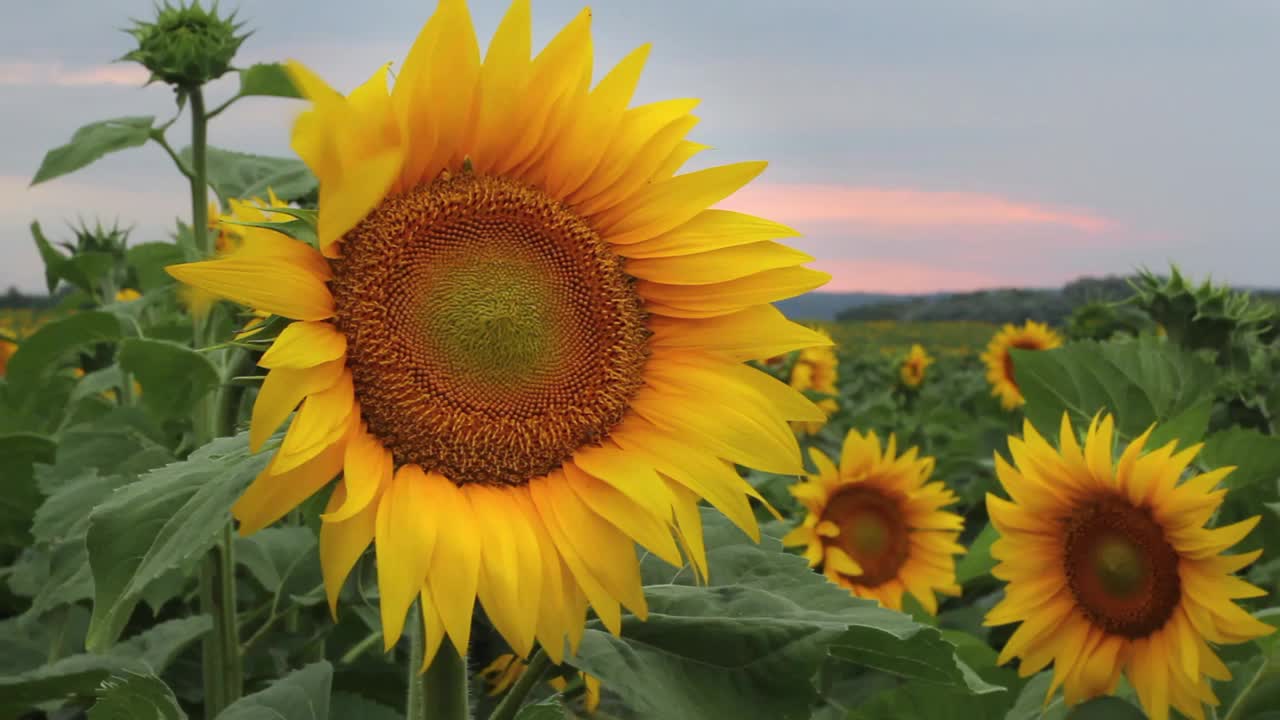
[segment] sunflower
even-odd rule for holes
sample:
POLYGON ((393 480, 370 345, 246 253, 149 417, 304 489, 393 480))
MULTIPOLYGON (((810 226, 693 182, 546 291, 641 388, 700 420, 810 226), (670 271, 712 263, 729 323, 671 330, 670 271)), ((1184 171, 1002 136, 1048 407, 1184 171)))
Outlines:
POLYGON ((1060 347, 1063 341, 1059 335, 1045 324, 1028 320, 1022 327, 1007 323, 992 339, 981 357, 987 368, 987 378, 992 387, 992 396, 1000 398, 1002 406, 1009 411, 1024 404, 1025 400, 1016 382, 1011 349, 1044 350, 1060 347))
POLYGON ((1022 438, 1008 439, 1014 466, 995 456, 997 474, 1010 500, 987 495, 988 512, 1000 537, 991 548, 999 563, 992 574, 1008 583, 1004 598, 985 618, 989 626, 1021 622, 1001 653, 1000 663, 1021 657, 1020 674, 1027 677, 1054 663, 1050 695, 1062 686, 1068 705, 1113 691, 1123 671, 1152 719, 1167 719, 1170 704, 1188 717, 1203 718, 1202 703, 1218 704, 1207 679, 1229 680, 1230 674, 1209 643, 1241 643, 1273 630, 1237 606, 1232 600, 1266 594, 1231 574, 1257 560, 1261 551, 1232 555, 1220 554, 1244 538, 1260 519, 1256 517, 1214 530, 1203 527, 1224 501, 1226 489, 1215 489, 1233 468, 1223 467, 1179 482, 1201 446, 1176 451, 1174 441, 1155 451, 1144 451, 1152 428, 1127 446, 1116 461, 1113 455, 1113 419, 1094 417, 1081 449, 1069 419, 1064 414, 1057 451, 1026 422, 1022 438))
POLYGON ((917 388, 923 383, 927 367, 934 363, 935 359, 927 353, 920 344, 913 344, 909 351, 900 368, 900 378, 904 386, 910 388, 917 388))
MULTIPOLYGON (((817 334, 826 341, 821 345, 806 348, 799 353, 792 367, 790 381, 790 386, 801 392, 812 391, 829 395, 836 395, 838 391, 836 386, 838 362, 830 335, 824 330, 818 329, 817 334)), ((798 430, 810 434, 816 433, 825 425, 826 419, 838 409, 838 402, 833 396, 818 401, 817 405, 823 412, 822 420, 792 423, 798 430)))
MULTIPOLYGON (((506 653, 499 656, 491 663, 477 674, 488 687, 487 695, 491 697, 496 696, 510 689, 528 669, 528 664, 511 653, 506 653)), ((584 707, 589 714, 597 711, 600 701, 600 693, 601 683, 599 679, 587 673, 581 672, 584 690, 584 707)), ((568 682, 562 677, 556 676, 547 681, 558 692, 563 693, 568 687, 568 682)))
POLYGON ((885 448, 874 431, 864 435, 852 429, 845 438, 838 469, 824 453, 811 447, 810 454, 818 472, 789 490, 809 511, 802 524, 782 539, 785 546, 805 546, 804 555, 812 567, 821 566, 825 575, 857 596, 876 599, 884 606, 901 611, 903 592, 908 592, 932 615, 938 610, 934 592, 958 596, 953 555, 965 552, 956 542, 964 523, 960 516, 941 509, 957 501, 956 495, 941 482, 929 482, 935 459, 919 456, 915 447, 898 456, 895 437, 891 435, 885 448))
POLYGON ((820 421, 824 414, 800 394, 744 362, 828 342, 815 332, 790 322, 769 303, 822 285, 829 276, 798 266, 812 258, 772 241, 795 232, 768 220, 709 208, 758 175, 764 163, 741 163, 677 175, 686 160, 704 147, 687 139, 694 100, 670 100, 627 108, 649 48, 632 51, 592 89, 591 12, 584 10, 530 61, 531 23, 528 0, 517 0, 503 18, 482 63, 465 2, 441 0, 388 91, 386 66, 347 97, 300 65, 289 63, 293 79, 313 104, 296 122, 291 143, 320 179, 317 248, 282 235, 249 236, 233 256, 169 268, 180 281, 291 320, 260 361, 269 371, 253 408, 249 443, 256 452, 300 404, 272 462, 232 508, 244 534, 273 522, 341 474, 322 517, 320 553, 331 609, 355 561, 373 542, 386 646, 400 638, 409 607, 420 596, 429 663, 445 636, 465 653, 476 600, 516 653, 527 657, 536 639, 556 663, 581 639, 588 603, 608 630, 620 632, 620 606, 646 618, 634 541, 668 562, 683 563, 679 542, 699 574, 707 573, 698 502, 704 497, 755 538, 759 533, 748 497, 759 497, 734 469, 736 463, 787 475, 804 471, 789 420, 820 421))
POLYGON ((140 299, 142 296, 138 290, 131 288, 122 288, 115 293, 115 301, 118 303, 128 303, 140 299))
MULTIPOLYGON (((269 229, 244 223, 269 223, 279 219, 277 214, 271 212, 271 208, 288 208, 289 204, 281 200, 269 187, 266 201, 259 197, 247 199, 233 198, 228 199, 229 212, 223 214, 216 203, 209 203, 208 228, 214 234, 214 251, 217 256, 231 257, 241 250, 247 240, 255 248, 271 242, 278 233, 269 229), (259 240, 264 234, 273 238, 263 241, 259 240)), ((184 285, 179 291, 179 299, 194 316, 205 317, 219 295, 194 285, 184 285)), ((256 312, 242 331, 247 331, 261 323, 270 314, 256 312)))
MULTIPOLYGON (((0 337, 0 377, 6 376, 7 370, 7 366, 10 359, 18 349, 18 345, 14 342, 0 337)), ((7 328, 0 327, 0 335, 7 334, 7 328)))

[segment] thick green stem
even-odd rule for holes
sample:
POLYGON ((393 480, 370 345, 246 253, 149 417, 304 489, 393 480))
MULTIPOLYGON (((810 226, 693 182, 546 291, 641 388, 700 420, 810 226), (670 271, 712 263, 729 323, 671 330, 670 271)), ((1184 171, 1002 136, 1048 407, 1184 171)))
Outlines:
POLYGON ((425 673, 420 671, 423 660, 424 648, 423 625, 419 609, 411 613, 410 638, 411 642, 408 672, 408 690, 406 708, 406 720, 470 720, 468 677, 468 671, 465 655, 456 651, 449 639, 444 639, 430 666, 425 673))
POLYGON ((540 648, 534 655, 525 671, 503 698, 500 703, 490 716, 490 720, 513 720, 531 690, 544 676, 551 663, 545 652, 540 648))
POLYGON ((207 120, 202 89, 197 87, 188 91, 188 98, 192 120, 192 138, 191 142, 192 158, 190 179, 192 202, 192 230, 195 248, 200 252, 202 258, 210 256, 212 252, 208 231, 207 180, 207 120))

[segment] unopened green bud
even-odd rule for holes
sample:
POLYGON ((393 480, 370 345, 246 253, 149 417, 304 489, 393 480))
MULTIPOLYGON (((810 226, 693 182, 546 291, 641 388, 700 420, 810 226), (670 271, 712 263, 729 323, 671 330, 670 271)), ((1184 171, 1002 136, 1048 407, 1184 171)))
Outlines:
POLYGON ((151 71, 151 81, 158 80, 182 89, 194 89, 226 73, 239 47, 247 35, 236 35, 243 23, 236 23, 234 13, 224 19, 218 16, 216 3, 210 11, 202 8, 197 0, 189 4, 156 6, 156 19, 151 22, 134 21, 136 25, 127 31, 138 41, 138 48, 125 55, 122 59, 136 61, 151 71))

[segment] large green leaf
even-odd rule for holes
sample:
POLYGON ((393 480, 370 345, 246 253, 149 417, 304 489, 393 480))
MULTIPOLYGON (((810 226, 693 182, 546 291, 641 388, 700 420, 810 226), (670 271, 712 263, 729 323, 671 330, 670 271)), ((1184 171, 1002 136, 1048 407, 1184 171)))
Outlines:
POLYGON ((1131 703, 1116 697, 1099 697, 1080 704, 1071 710, 1069 716, 1070 720, 1144 720, 1147 716, 1137 707, 1131 703))
POLYGON ((1000 536, 992 524, 987 524, 969 546, 965 555, 962 556, 956 564, 956 581, 963 584, 989 573, 996 566, 996 561, 991 554, 991 545, 1000 536))
POLYGON ((70 656, 19 675, 0 678, 0 717, 15 716, 39 703, 71 697, 90 697, 96 688, 113 674, 128 671, 139 673, 158 674, 168 667, 183 649, 212 629, 212 622, 206 615, 163 622, 102 654, 82 654, 70 656))
MULTIPOLYGON (((908 677, 926 677, 939 685, 974 692, 996 691, 966 668, 936 630, 916 623, 909 617, 860 600, 809 569, 804 559, 783 552, 777 539, 767 537, 757 546, 731 527, 719 514, 705 513, 711 578, 707 587, 663 583, 652 558, 646 558, 647 596, 650 614, 646 622, 627 616, 621 638, 590 628, 572 664, 597 677, 641 718, 704 717, 765 718, 806 718, 817 694, 810 680, 830 648, 848 661, 908 677)), ((667 567, 667 582, 682 582, 689 574, 667 567)))
MULTIPOLYGON (((219 149, 210 147, 207 152, 209 184, 224 201, 231 198, 251 199, 256 198, 266 199, 268 188, 283 200, 290 201, 311 195, 318 187, 318 181, 302 161, 296 159, 261 156, 219 149)), ((184 148, 181 152, 184 161, 190 162, 190 148, 184 148)))
POLYGON ((1178 437, 1184 445, 1198 441, 1206 432, 1212 395, 1218 374, 1213 366, 1177 346, 1145 336, 1137 340, 1099 343, 1094 341, 1075 342, 1061 348, 1045 351, 1012 350, 1017 381, 1026 399, 1025 414, 1041 433, 1056 435, 1064 411, 1070 415, 1077 426, 1086 423, 1100 410, 1114 414, 1119 432, 1132 439, 1154 422, 1162 425, 1152 437, 1153 446, 1178 437))
POLYGON ((7 369, 7 378, 10 391, 22 394, 31 394, 41 386, 43 378, 57 368, 59 362, 74 351, 103 342, 117 340, 121 335, 121 327, 117 317, 107 312, 94 311, 79 313, 49 322, 26 339, 9 361, 7 369))
POLYGON ((32 514, 42 501, 34 477, 34 464, 53 462, 57 447, 49 437, 30 433, 0 435, 0 493, 0 546, 20 547, 29 542, 32 514))
POLYGON ((1280 477, 1280 436, 1262 434, 1253 429, 1234 427, 1211 435, 1207 440, 1198 460, 1206 467, 1215 468, 1229 465, 1237 468, 1226 478, 1226 485, 1234 489, 1252 485, 1273 486, 1280 477))
POLYGON ((141 398, 143 405, 161 417, 185 417, 194 405, 217 386, 219 379, 217 371, 205 355, 175 342, 135 338, 129 338, 121 342, 118 362, 123 370, 134 375, 142 389, 141 398))
POLYGON ((259 63, 239 71, 240 77, 239 96, 269 96, 289 98, 299 98, 303 97, 293 82, 284 66, 278 63, 259 63))
POLYGON ((110 119, 83 126, 76 131, 69 142, 48 152, 31 183, 33 185, 67 174, 91 164, 107 154, 145 144, 149 138, 154 121, 152 116, 137 116, 110 119))
POLYGON ((146 588, 165 573, 201 555, 214 544, 220 531, 230 521, 229 510, 235 499, 270 460, 272 446, 250 455, 245 433, 235 437, 218 439, 195 452, 185 461, 154 470, 136 482, 119 490, 91 514, 87 536, 90 564, 94 581, 94 609, 85 647, 95 650, 107 648, 116 640, 146 588))
POLYGON ((169 265, 183 262, 185 258, 180 247, 174 243, 156 242, 150 242, 130 246, 126 253, 127 263, 134 271, 140 290, 144 293, 155 289, 171 285, 176 281, 163 269, 169 265))
POLYGON ((553 699, 522 707, 516 716, 515 720, 563 720, 567 717, 564 708, 553 699))
MULTIPOLYGON (((217 720, 327 720, 329 713, 329 701, 333 667, 326 661, 309 665, 278 680, 264 690, 236 701, 217 716, 217 720)), ((347 720, 344 716, 338 720, 347 720)))
POLYGON ((333 693, 330 702, 330 714, 337 720, 402 720, 403 715, 400 711, 389 707, 352 693, 338 691, 333 693))
POLYGON ((110 677, 102 683, 97 693, 99 699, 87 714, 89 720, 187 720, 187 715, 180 707, 173 693, 165 683, 154 675, 124 671, 110 677))

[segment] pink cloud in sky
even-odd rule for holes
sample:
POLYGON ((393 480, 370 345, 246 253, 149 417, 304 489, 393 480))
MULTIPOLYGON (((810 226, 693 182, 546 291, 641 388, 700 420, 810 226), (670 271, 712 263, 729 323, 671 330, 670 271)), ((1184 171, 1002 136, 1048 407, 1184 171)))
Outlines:
POLYGON ((821 288, 819 292, 864 292, 906 294, 944 292, 960 292, 999 287, 1056 284, 1056 279, 1021 278, 1013 282, 1007 277, 985 272, 953 268, 944 268, 906 260, 858 259, 817 260, 808 266, 832 274, 832 280, 821 288))
POLYGON ((47 85, 73 87, 108 85, 141 86, 146 82, 149 73, 139 65, 100 65, 75 68, 68 68, 59 63, 0 62, 0 86, 26 86, 47 85))
POLYGON ((1070 228, 1088 234, 1097 234, 1115 228, 1116 222, 1093 213, 1018 201, 992 194, 837 185, 760 183, 746 187, 721 204, 722 208, 751 213, 795 225, 832 222, 873 229, 911 228, 986 227, 1018 225, 1046 225, 1070 228))

